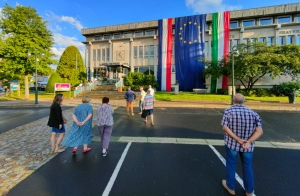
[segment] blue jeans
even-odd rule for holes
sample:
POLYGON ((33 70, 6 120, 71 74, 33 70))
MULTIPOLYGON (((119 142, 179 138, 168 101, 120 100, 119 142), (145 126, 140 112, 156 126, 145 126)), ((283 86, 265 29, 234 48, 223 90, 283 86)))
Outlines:
POLYGON ((234 190, 235 190, 236 181, 235 177, 236 169, 236 159, 239 152, 243 168, 243 179, 245 191, 250 194, 254 191, 254 178, 252 164, 253 152, 240 152, 232 150, 226 146, 225 145, 226 157, 226 183, 229 189, 234 190))
POLYGON ((140 112, 144 111, 142 109, 143 105, 143 101, 140 100, 139 102, 139 106, 140 112))

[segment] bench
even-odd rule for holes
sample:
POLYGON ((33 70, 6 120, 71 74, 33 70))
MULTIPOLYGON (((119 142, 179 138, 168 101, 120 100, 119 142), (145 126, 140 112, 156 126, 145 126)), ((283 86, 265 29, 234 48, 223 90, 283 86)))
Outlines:
POLYGON ((208 89, 193 89, 193 90, 196 94, 201 93, 199 94, 204 94, 208 93, 208 89))

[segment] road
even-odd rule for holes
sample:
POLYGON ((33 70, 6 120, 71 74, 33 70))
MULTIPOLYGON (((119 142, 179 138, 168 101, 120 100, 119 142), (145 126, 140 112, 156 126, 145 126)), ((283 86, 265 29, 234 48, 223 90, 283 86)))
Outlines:
MULTIPOLYGON (((225 176, 225 167, 221 159, 217 156, 216 152, 220 153, 220 157, 224 157, 224 146, 194 145, 190 144, 144 143, 137 142, 131 143, 111 143, 107 157, 101 157, 101 144, 95 141, 90 145, 94 150, 84 155, 80 146, 76 155, 72 156, 71 149, 58 155, 16 186, 9 192, 8 196, 28 195, 32 196, 97 195, 108 193, 112 196, 122 195, 127 196, 138 195, 170 195, 174 196, 189 195, 225 196, 229 195, 220 183, 225 176), (115 168, 121 168, 118 172, 115 168)), ((118 108, 114 114, 115 123, 112 136, 126 136, 194 138, 215 139, 224 139, 220 124, 223 110, 213 109, 155 108, 155 126, 153 127, 149 124, 145 125, 139 116, 127 117, 124 108, 118 108)), ((253 165, 255 178, 255 195, 278 195, 283 196, 298 195, 300 191, 298 176, 300 176, 300 150, 268 148, 255 148, 253 165)), ((268 141, 300 142, 298 131, 300 113, 277 111, 279 112, 258 111, 263 121, 264 134, 261 140, 268 141)), ((242 186, 237 182, 236 195, 245 195, 242 186)), ((237 168, 237 173, 242 179, 242 171, 240 161, 237 168)), ((98 136, 96 126, 93 130, 93 135, 98 136)))

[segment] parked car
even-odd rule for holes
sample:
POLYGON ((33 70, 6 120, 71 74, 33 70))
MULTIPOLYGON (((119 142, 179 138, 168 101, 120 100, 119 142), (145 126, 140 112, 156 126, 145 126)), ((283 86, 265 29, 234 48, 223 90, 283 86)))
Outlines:
POLYGON ((5 90, 2 88, 0 88, 0 92, 3 92, 5 90))

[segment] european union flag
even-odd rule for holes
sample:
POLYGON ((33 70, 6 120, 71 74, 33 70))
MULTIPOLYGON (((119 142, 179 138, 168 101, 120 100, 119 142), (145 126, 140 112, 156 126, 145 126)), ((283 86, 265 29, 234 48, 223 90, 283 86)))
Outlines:
POLYGON ((203 71, 205 68, 202 59, 204 59, 205 33, 206 18, 206 14, 201 15, 191 16, 175 18, 175 54, 176 78, 180 85, 179 87, 181 91, 191 91, 195 88, 205 88, 205 79, 203 76, 203 71))

